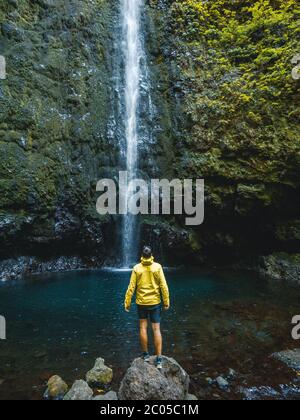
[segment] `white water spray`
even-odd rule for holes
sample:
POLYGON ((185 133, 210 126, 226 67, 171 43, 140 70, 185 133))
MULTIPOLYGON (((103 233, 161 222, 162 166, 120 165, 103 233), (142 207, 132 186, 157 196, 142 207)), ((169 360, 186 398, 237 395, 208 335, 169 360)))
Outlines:
MULTIPOLYGON (((141 8, 143 4, 143 0, 121 0, 122 4, 123 34, 123 51, 125 67, 124 93, 125 99, 125 126, 126 148, 126 168, 130 179, 136 178, 138 163, 138 114, 140 95, 141 69, 141 60, 144 54, 140 28, 141 22, 141 8)), ((137 256, 137 245, 138 241, 137 234, 137 218, 129 214, 123 217, 123 230, 122 234, 123 240, 123 263, 126 268, 134 262, 137 256)), ((129 188, 124 193, 127 202, 132 192, 129 188)))

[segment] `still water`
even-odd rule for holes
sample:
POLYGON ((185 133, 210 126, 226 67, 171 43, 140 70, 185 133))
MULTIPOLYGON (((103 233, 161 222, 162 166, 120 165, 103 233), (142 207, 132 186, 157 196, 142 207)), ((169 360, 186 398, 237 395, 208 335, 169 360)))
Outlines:
MULTIPOLYGON (((123 309, 123 300, 129 279, 129 273, 125 271, 90 271, 36 276, 21 282, 0 284, 0 314, 5 316, 7 321, 7 341, 0 341, 0 399, 41 399, 44 392, 47 379, 54 374, 60 375, 70 384, 76 379, 84 378, 86 373, 93 365, 96 357, 103 357, 113 369, 115 377, 113 387, 117 390, 120 379, 132 360, 139 355, 137 314, 134 304, 129 315, 123 309)), ((292 373, 269 357, 274 352, 298 346, 291 338, 291 318, 299 312, 300 291, 284 287, 268 285, 247 273, 195 272, 179 272, 171 271, 167 273, 171 295, 172 307, 163 317, 164 353, 180 362, 192 377, 192 390, 201 398, 242 398, 238 391, 242 387, 277 386, 292 380, 292 373), (229 394, 207 386, 206 378, 226 374, 230 368, 238 371, 238 379, 234 390, 229 394)))

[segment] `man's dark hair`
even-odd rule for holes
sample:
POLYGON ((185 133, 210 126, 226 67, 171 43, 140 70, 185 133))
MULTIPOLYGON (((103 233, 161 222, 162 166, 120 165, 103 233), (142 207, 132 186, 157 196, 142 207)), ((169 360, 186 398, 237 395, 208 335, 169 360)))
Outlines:
POLYGON ((150 246, 144 246, 142 252, 142 256, 146 259, 148 259, 152 257, 152 250, 150 246))

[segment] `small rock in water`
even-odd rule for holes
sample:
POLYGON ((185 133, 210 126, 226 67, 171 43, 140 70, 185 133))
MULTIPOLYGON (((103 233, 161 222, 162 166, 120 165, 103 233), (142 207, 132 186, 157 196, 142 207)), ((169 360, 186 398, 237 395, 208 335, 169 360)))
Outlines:
POLYGON ((54 375, 48 381, 47 385, 47 389, 45 392, 44 397, 45 399, 56 400, 62 400, 65 395, 68 391, 68 385, 63 381, 61 377, 54 375))
POLYGON ((231 379, 235 379, 237 376, 237 372, 235 370, 231 369, 229 369, 228 377, 231 379))
POLYGON ((76 380, 78 381, 75 381, 72 387, 69 392, 65 395, 64 400, 91 400, 93 396, 93 392, 92 390, 85 381, 81 380, 76 380))
POLYGON ((214 384, 214 380, 212 378, 208 377, 207 379, 206 377, 206 382, 207 382, 209 386, 210 384, 210 386, 214 384))
POLYGON ((95 397, 94 400, 102 401, 117 400, 118 400, 118 397, 116 393, 117 392, 111 391, 109 392, 104 395, 100 395, 95 397))
POLYGON ((225 390, 229 388, 229 384, 228 381, 221 376, 219 376, 216 380, 217 383, 220 389, 225 390))
POLYGON ((112 369, 106 366, 105 363, 104 359, 100 358, 98 358, 95 363, 95 365, 86 375, 86 380, 89 385, 94 388, 99 387, 105 386, 109 385, 112 381, 113 377, 113 373, 112 369))

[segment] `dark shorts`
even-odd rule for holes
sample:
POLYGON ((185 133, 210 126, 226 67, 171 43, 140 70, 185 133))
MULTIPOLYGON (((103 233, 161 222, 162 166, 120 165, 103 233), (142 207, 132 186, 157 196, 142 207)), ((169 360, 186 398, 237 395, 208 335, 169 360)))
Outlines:
POLYGON ((151 323, 160 323, 161 321, 161 315, 162 309, 161 304, 157 304, 159 305, 146 306, 138 305, 138 315, 140 320, 150 319, 151 323))

